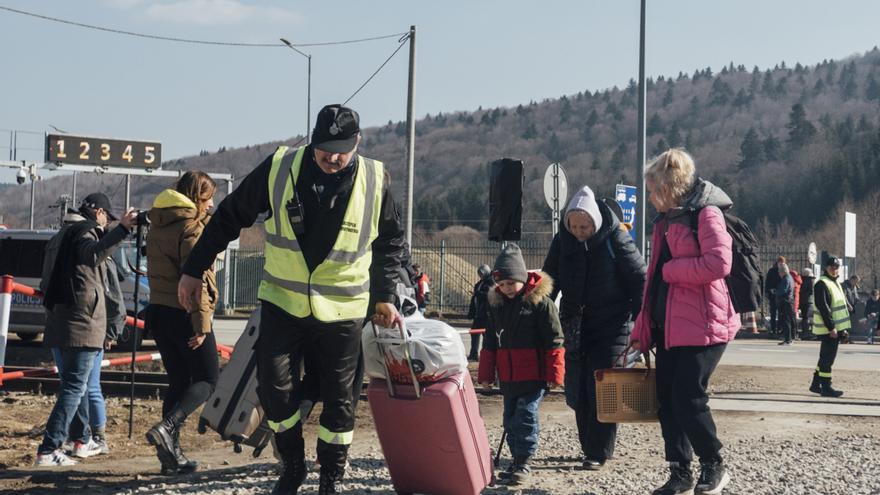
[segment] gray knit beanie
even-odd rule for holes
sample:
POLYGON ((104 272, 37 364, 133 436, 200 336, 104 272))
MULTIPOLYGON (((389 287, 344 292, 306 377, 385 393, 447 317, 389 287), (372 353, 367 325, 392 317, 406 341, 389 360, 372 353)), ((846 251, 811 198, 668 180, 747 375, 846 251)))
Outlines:
POLYGON ((508 243, 497 257, 492 274, 496 281, 507 280, 512 280, 524 283, 528 281, 528 272, 519 246, 513 243, 508 243))

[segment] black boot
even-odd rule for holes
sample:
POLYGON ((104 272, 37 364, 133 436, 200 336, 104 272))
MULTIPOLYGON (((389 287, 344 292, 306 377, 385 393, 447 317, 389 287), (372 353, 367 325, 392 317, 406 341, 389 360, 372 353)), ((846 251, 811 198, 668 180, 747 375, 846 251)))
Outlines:
POLYGON ((820 379, 819 374, 818 376, 818 371, 814 371, 814 376, 813 374, 812 382, 809 388, 810 392, 818 394, 821 394, 820 379))
POLYGON ((186 417, 182 410, 175 408, 161 421, 152 427, 145 435, 148 442, 156 448, 157 455, 162 465, 161 474, 176 474, 180 467, 175 454, 175 436, 179 435, 179 431, 180 426, 186 417))
POLYGON ((673 462, 669 463, 670 476, 666 483, 652 492, 652 495, 692 495, 695 484, 693 479, 693 475, 688 464, 673 462))
POLYGON ((173 438, 174 456, 178 466, 178 473, 183 474, 195 472, 199 464, 197 461, 188 459, 184 454, 180 445, 179 437, 183 425, 174 431, 173 438))
POLYGON ((291 429, 275 435, 276 447, 281 457, 282 471, 272 491, 272 495, 296 495, 298 490, 305 480, 307 472, 305 463, 304 444, 302 433, 301 422, 291 429))
POLYGON ((316 451, 320 464, 319 495, 337 494, 339 489, 338 484, 342 482, 347 461, 348 449, 348 445, 339 445, 327 443, 319 439, 316 451))
POLYGON ((837 398, 842 396, 843 392, 833 388, 831 382, 831 378, 822 377, 820 383, 821 395, 824 397, 830 397, 837 398))

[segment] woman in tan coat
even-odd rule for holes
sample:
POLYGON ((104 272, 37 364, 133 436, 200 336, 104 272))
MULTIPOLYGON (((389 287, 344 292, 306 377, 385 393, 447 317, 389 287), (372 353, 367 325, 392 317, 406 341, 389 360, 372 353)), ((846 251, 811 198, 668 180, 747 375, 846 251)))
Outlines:
POLYGON ((201 304, 196 311, 189 313, 179 305, 177 294, 177 287, 182 267, 209 220, 216 184, 205 172, 191 171, 181 176, 173 189, 167 189, 157 196, 149 213, 151 226, 147 242, 147 254, 150 289, 150 303, 146 315, 146 324, 158 347, 169 379, 169 388, 163 402, 163 419, 145 434, 149 442, 156 447, 163 474, 174 474, 194 471, 199 463, 187 459, 180 448, 179 437, 181 427, 186 418, 206 401, 216 385, 219 372, 215 338, 212 332, 212 318, 217 298, 216 284, 213 270, 206 271, 203 278, 201 304))

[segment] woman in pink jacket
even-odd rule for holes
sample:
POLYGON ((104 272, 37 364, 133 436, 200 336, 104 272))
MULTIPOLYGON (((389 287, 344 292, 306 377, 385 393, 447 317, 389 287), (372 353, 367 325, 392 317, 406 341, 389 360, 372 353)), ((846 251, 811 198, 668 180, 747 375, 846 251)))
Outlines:
POLYGON ((653 225, 651 257, 642 308, 636 321, 630 342, 644 353, 656 346, 657 397, 660 405, 659 416, 667 460, 670 464, 670 478, 664 485, 654 491, 653 495, 669 495, 694 493, 720 494, 730 479, 720 454, 721 446, 708 404, 707 388, 709 380, 725 349, 740 327, 740 316, 734 311, 724 278, 730 273, 732 258, 732 240, 727 231, 722 211, 732 205, 730 198, 719 188, 696 176, 693 159, 683 149, 671 149, 661 155, 647 167, 646 182, 650 201, 659 214, 653 225), (690 465, 695 451, 699 458, 702 471, 695 485, 690 465))

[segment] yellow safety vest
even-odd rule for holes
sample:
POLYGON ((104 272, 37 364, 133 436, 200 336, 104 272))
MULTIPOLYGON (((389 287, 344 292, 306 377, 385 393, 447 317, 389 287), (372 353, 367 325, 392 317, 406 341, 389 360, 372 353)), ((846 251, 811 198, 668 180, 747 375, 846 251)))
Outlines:
POLYGON ((295 180, 299 175, 305 147, 289 152, 287 146, 280 146, 274 155, 268 180, 271 215, 264 224, 267 236, 264 249, 265 263, 263 275, 257 298, 273 303, 295 317, 313 316, 320 321, 329 322, 364 318, 368 310, 370 282, 369 270, 372 260, 371 244, 378 235, 378 224, 380 216, 384 176, 384 167, 381 162, 359 156, 351 194, 336 241, 325 260, 310 273, 296 237, 291 227, 285 204, 295 196, 295 180))
MULTIPOLYGON (((818 283, 824 283, 831 295, 832 299, 830 309, 835 330, 840 331, 851 329, 851 324, 844 291, 839 282, 831 278, 826 275, 822 275, 818 283)), ((818 310, 816 302, 817 297, 814 297, 813 304, 814 319, 813 330, 813 334, 818 335, 825 335, 830 333, 829 327, 827 327, 821 314, 818 310)))

